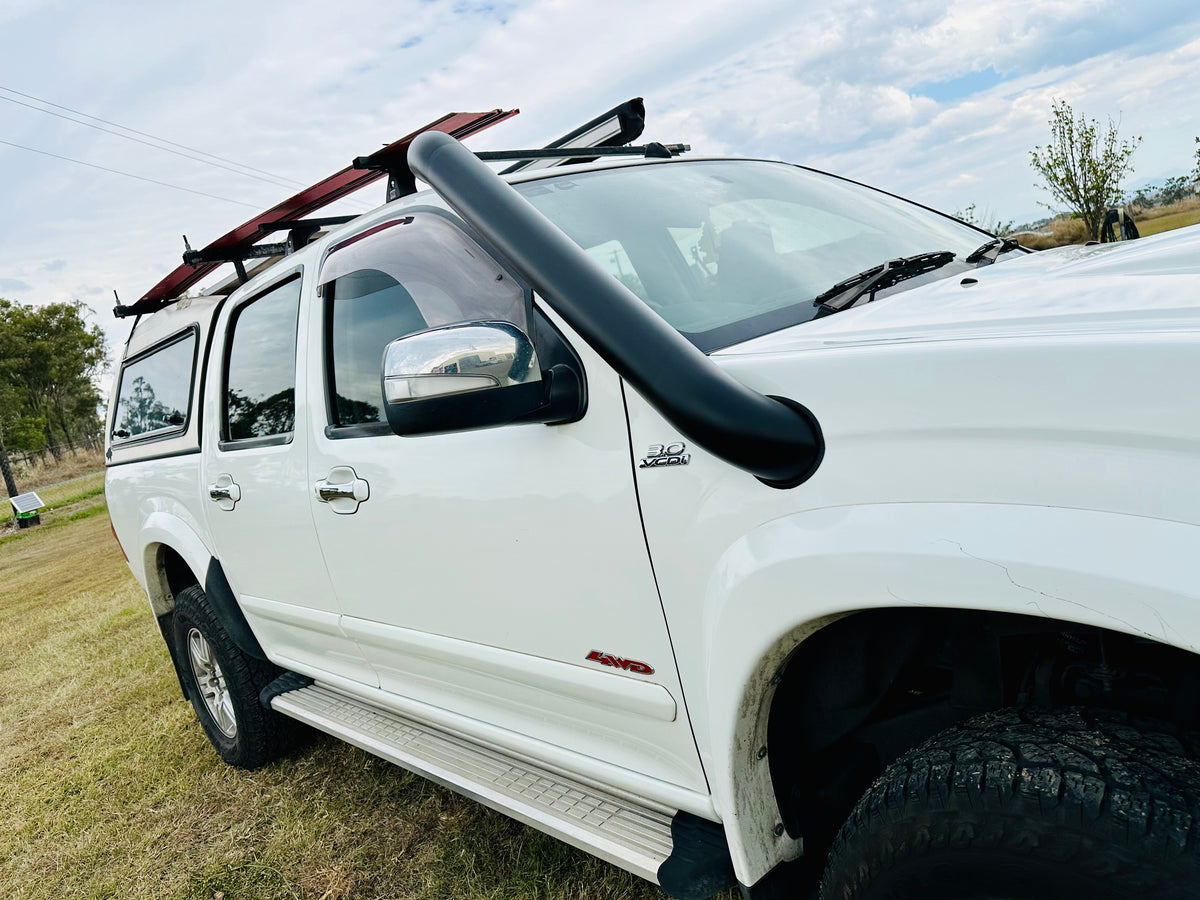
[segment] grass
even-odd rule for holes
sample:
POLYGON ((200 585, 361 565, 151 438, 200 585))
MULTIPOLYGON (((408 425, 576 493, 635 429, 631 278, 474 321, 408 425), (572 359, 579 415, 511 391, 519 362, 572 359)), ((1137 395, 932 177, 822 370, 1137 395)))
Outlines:
POLYGON ((1037 251, 1070 244, 1081 244, 1087 242, 1086 231, 1082 221, 1078 219, 1059 218, 1052 220, 1038 232, 1024 232, 1012 234, 1024 246, 1037 251))
MULTIPOLYGON (((104 489, 104 472, 100 471, 78 477, 65 483, 42 489, 31 487, 26 490, 36 490, 40 498, 46 503, 47 507, 41 511, 42 522, 55 521, 55 514, 64 512, 64 508, 69 508, 68 512, 74 512, 79 503, 102 496, 104 489)), ((15 524, 11 503, 4 503, 0 518, 0 536, 7 534, 15 524), (5 525, 11 526, 6 530, 5 525)))
POLYGON ((607 898, 662 898, 656 887, 350 746, 319 735, 309 747, 265 769, 249 772, 228 768, 216 757, 184 699, 141 589, 130 576, 108 526, 102 499, 94 497, 45 526, 23 531, 0 544, 0 895, 7 900, 62 900, 70 898, 173 898, 180 900, 374 900, 378 898, 485 898, 489 900, 607 898))
MULTIPOLYGON (((103 455, 98 451, 81 451, 76 454, 64 454, 62 461, 48 460, 47 464, 14 468, 14 475, 20 492, 36 491, 48 508, 41 511, 42 523, 49 523, 73 515, 104 492, 103 455)), ((0 543, 17 531, 12 507, 4 495, 0 494, 4 499, 0 501, 0 543)))
POLYGON ((82 475, 101 470, 105 464, 101 451, 81 449, 75 453, 65 452, 60 460, 56 460, 47 453, 45 463, 35 463, 14 465, 14 475, 22 492, 42 486, 69 480, 82 475))
POLYGON ((1194 197, 1175 204, 1150 210, 1145 214, 1134 218, 1142 237, 1200 223, 1200 197, 1194 197))

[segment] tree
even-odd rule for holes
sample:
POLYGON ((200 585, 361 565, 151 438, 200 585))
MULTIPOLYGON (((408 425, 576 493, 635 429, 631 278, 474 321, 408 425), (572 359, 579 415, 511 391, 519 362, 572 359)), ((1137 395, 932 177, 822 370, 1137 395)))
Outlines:
POLYGON ((1159 193, 1158 200, 1160 204, 1165 205, 1179 202, 1191 196, 1193 192, 1191 177, 1185 176, 1175 176, 1166 179, 1164 185, 1159 193))
MULTIPOLYGON (((10 464, 7 450, 4 439, 4 424, 0 416, 0 475, 3 479, 9 497, 15 497, 19 493, 10 464)), ((4 409, 4 386, 0 383, 0 409, 4 409)))
POLYGON ((1117 125, 1109 118, 1107 130, 1102 133, 1096 119, 1088 120, 1081 114, 1076 118, 1073 109, 1065 100, 1054 100, 1048 122, 1051 133, 1050 143, 1031 150, 1031 164, 1044 180, 1043 187, 1059 202, 1064 204, 1082 219, 1090 239, 1097 239, 1106 209, 1120 202, 1122 195, 1121 180, 1132 171, 1131 158, 1141 141, 1140 136, 1120 141, 1117 125))
POLYGON ((161 427, 165 422, 167 413, 163 404, 157 400, 153 387, 147 383, 143 377, 139 376, 132 381, 130 394, 126 397, 122 397, 124 413, 117 425, 117 429, 131 435, 143 434, 161 427))
POLYGON ((104 334, 98 326, 87 326, 81 302, 53 303, 35 307, 0 299, 0 391, 5 401, 0 412, 0 424, 11 448, 33 450, 49 447, 59 456, 61 442, 73 450, 76 439, 99 429, 97 410, 99 399, 93 380, 105 364, 104 334))
POLYGON ((1200 189, 1200 137, 1196 137, 1195 142, 1197 145, 1195 153, 1195 166, 1192 175, 1193 181, 1197 184, 1197 188, 1200 189))

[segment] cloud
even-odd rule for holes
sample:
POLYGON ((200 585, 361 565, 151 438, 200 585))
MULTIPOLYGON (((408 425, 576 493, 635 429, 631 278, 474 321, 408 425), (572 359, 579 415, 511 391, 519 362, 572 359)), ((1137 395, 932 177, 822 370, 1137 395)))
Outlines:
POLYGON ((55 259, 44 263, 40 267, 41 271, 50 272, 59 272, 66 268, 67 264, 66 260, 60 259, 55 259))
POLYGON ((0 294, 11 295, 28 293, 33 291, 33 287, 26 282, 19 279, 7 278, 0 278, 0 294))

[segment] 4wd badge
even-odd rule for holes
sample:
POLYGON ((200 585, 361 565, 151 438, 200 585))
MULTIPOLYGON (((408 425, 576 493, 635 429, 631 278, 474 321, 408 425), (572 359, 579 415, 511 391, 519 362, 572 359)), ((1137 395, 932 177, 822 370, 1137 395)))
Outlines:
POLYGON ((654 673, 654 669, 647 664, 639 661, 629 660, 604 652, 593 650, 586 656, 587 660, 638 674, 649 675, 654 673))
POLYGON ((682 442, 676 442, 669 445, 655 444, 650 446, 646 456, 641 461, 639 467, 643 468, 686 465, 690 462, 690 454, 686 452, 686 445, 682 442))

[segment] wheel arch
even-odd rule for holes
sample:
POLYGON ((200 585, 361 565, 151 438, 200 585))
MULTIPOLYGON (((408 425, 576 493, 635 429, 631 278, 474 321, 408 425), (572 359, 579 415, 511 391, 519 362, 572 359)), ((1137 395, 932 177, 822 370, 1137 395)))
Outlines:
POLYGON ((1062 624, 1150 640, 1194 654, 1200 645, 1200 622, 1189 614, 1197 599, 1184 562, 1200 553, 1200 527, 1094 511, 978 504, 890 504, 886 506, 820 510, 773 520, 736 542, 717 564, 705 599, 706 693, 713 789, 724 820, 738 877, 745 884, 754 884, 777 865, 801 853, 795 822, 787 822, 776 788, 778 768, 769 739, 775 699, 791 690, 805 652, 821 648, 816 638, 840 623, 851 635, 863 614, 896 617, 901 624, 914 623, 908 640, 917 640, 929 616, 1009 616, 1037 622, 1041 631, 1050 634, 1062 624))
POLYGON ((141 531, 144 543, 141 558, 144 569, 147 594, 160 629, 170 646, 170 616, 178 593, 192 584, 202 587, 215 613, 239 648, 256 659, 266 661, 268 657, 246 620, 219 560, 212 554, 196 532, 178 517, 156 513, 149 516, 141 531))
POLYGON ((174 607, 175 598, 180 591, 192 584, 202 584, 213 556, 208 547, 189 524, 176 516, 164 513, 152 513, 139 529, 142 543, 141 561, 147 594, 156 618, 168 614, 174 607))

